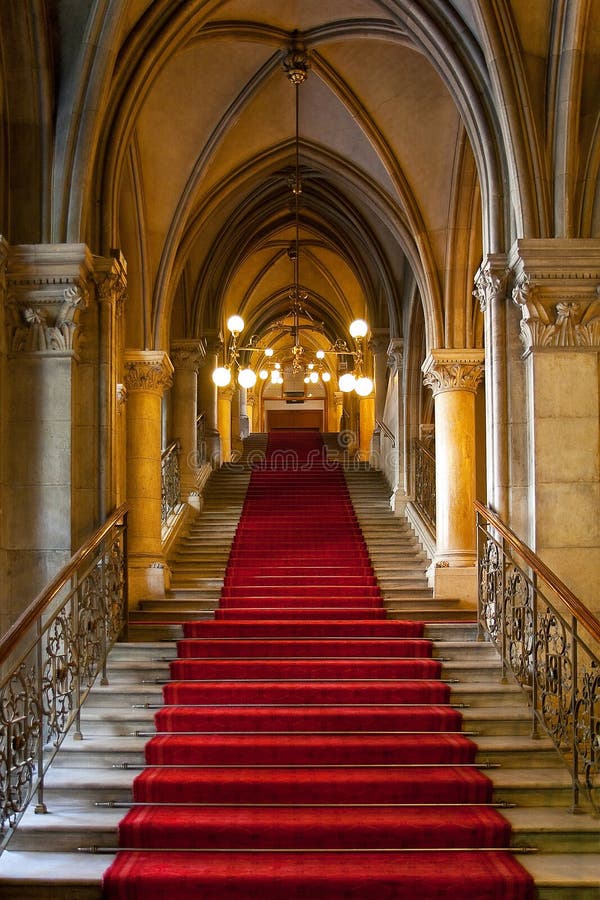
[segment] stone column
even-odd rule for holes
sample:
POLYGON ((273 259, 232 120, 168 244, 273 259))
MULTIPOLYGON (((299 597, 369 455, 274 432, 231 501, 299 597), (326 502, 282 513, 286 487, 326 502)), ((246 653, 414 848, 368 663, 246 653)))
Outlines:
POLYGON ((213 469, 221 464, 222 456, 220 437, 218 429, 218 389, 212 379, 212 373, 218 364, 218 355, 223 342, 213 335, 208 335, 204 363, 199 370, 198 379, 198 411, 205 414, 205 448, 199 448, 201 456, 205 456, 206 460, 210 462, 213 469))
MULTIPOLYGON (((91 282, 92 258, 85 244, 18 245, 9 250, 6 278, 7 371, 5 433, 8 437, 5 461, 6 554, 9 572, 4 599, 4 628, 13 621, 70 557, 83 538, 97 523, 97 448, 93 428, 96 411, 92 381, 88 385, 78 383, 81 357, 80 319, 85 308, 95 300, 91 282)), ((89 316, 88 351, 95 349, 94 307, 89 316)))
POLYGON ((344 393, 340 391, 333 391, 333 397, 335 409, 335 426, 334 431, 340 431, 344 409, 344 393))
POLYGON ((375 398, 372 394, 371 396, 359 398, 359 458, 363 461, 369 461, 371 454, 371 446, 375 424, 375 398))
POLYGON ((256 394, 253 388, 247 391, 246 398, 246 405, 248 421, 249 434, 261 430, 257 427, 256 418, 258 406, 256 394))
POLYGON ((172 385, 173 367, 165 351, 127 350, 125 354, 125 385, 127 390, 127 498, 130 506, 129 519, 129 590, 130 606, 135 609, 141 599, 163 597, 165 592, 165 562, 162 551, 161 495, 161 404, 163 393, 172 385))
POLYGON ((193 508, 200 509, 198 481, 200 467, 197 440, 198 376, 198 371, 204 358, 205 348, 203 343, 193 339, 172 341, 170 356, 174 369, 174 379, 172 396, 173 408, 173 438, 180 442, 180 453, 179 460, 181 479, 182 496, 193 508))
POLYGON ((391 413, 389 425, 396 435, 396 448, 391 448, 389 441, 382 439, 382 445, 387 448, 385 457, 382 461, 383 469, 392 485, 392 494, 390 498, 390 507, 397 515, 403 515, 406 509, 408 497, 408 475, 406 468, 405 461, 411 457, 406 443, 410 439, 405 428, 405 399, 403 366, 404 358, 404 343, 402 338, 392 338, 387 347, 387 364, 390 371, 390 389, 388 397, 391 407, 391 413), (387 458, 391 452, 392 458, 387 458))
POLYGON ((483 350, 433 350, 423 365, 424 383, 432 389, 435 403, 436 515, 436 553, 434 561, 434 591, 438 597, 459 597, 474 603, 476 599, 476 538, 474 502, 476 496, 475 395, 483 374, 483 350))
POLYGON ((368 345, 370 350, 373 355, 374 369, 374 389, 375 393, 374 404, 374 418, 383 421, 386 401, 387 387, 387 380, 388 358, 387 354, 389 343, 389 329, 373 329, 371 338, 368 345))
POLYGON ((600 612, 600 388, 600 240, 539 239, 517 241, 508 258, 514 280, 513 299, 521 311, 520 331, 523 348, 523 450, 527 484, 521 492, 523 513, 513 527, 543 560, 597 616, 600 612))
POLYGON ((508 455, 509 435, 506 330, 506 300, 508 271, 506 255, 501 254, 490 254, 484 260, 476 275, 474 295, 479 299, 481 310, 484 314, 485 332, 485 389, 486 397, 487 501, 489 506, 503 518, 507 519, 509 512, 508 487, 508 455))
POLYGON ((230 386, 218 389, 218 430, 221 438, 222 464, 230 462, 232 451, 232 402, 234 394, 234 388, 230 386))
POLYGON ((125 260, 117 250, 112 257, 94 257, 95 279, 100 309, 99 332, 99 377, 98 381, 99 407, 98 437, 99 443, 100 517, 101 521, 124 500, 126 493, 122 455, 124 451, 125 428, 124 417, 120 412, 125 396, 123 385, 124 311, 127 289, 127 269, 125 260))

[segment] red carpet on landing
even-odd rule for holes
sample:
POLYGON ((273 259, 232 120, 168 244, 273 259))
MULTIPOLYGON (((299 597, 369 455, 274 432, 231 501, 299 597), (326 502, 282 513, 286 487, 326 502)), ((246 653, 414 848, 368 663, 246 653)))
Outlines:
POLYGON ((265 462, 255 466, 232 548, 215 622, 187 623, 156 720, 156 735, 146 745, 146 766, 133 785, 134 804, 119 825, 119 852, 103 878, 105 900, 379 900, 457 898, 464 900, 533 900, 536 893, 531 878, 509 851, 510 825, 491 804, 492 782, 474 766, 476 746, 462 731, 461 713, 450 706, 450 695, 421 623, 388 620, 340 467, 326 460, 320 435, 315 432, 271 432, 265 462))

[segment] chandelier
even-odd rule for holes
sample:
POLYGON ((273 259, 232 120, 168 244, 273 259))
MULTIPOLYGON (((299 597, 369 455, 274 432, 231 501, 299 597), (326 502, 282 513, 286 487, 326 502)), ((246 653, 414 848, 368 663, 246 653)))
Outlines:
POLYGON ((262 336, 253 335, 246 347, 237 343, 246 325, 240 315, 231 315, 226 324, 231 337, 224 348, 226 362, 212 372, 213 382, 220 387, 227 387, 231 382, 233 373, 237 372, 237 383, 247 390, 255 386, 258 377, 265 382, 269 377, 273 384, 283 384, 283 364, 276 358, 274 349, 263 345, 267 335, 273 331, 290 335, 293 344, 278 351, 277 356, 286 356, 285 371, 297 379, 302 376, 305 383, 330 382, 331 376, 324 362, 328 354, 352 357, 353 371, 342 374, 337 381, 340 391, 347 393, 353 391, 364 398, 373 391, 373 381, 364 374, 364 359, 363 342, 369 331, 368 323, 362 319, 355 319, 348 329, 354 344, 350 349, 344 339, 336 339, 327 350, 320 349, 313 353, 314 359, 309 359, 311 352, 301 342, 301 331, 312 331, 325 334, 325 326, 312 318, 304 305, 308 300, 308 294, 300 287, 300 262, 299 215, 300 199, 303 189, 300 170, 299 149, 299 89, 306 79, 310 65, 306 51, 295 35, 290 49, 283 61, 283 68, 295 91, 295 166, 288 182, 292 192, 294 212, 294 241, 288 252, 293 268, 293 285, 289 292, 290 307, 285 316, 268 327, 262 336), (242 353, 262 351, 268 362, 257 374, 251 367, 242 365, 240 357, 242 353))

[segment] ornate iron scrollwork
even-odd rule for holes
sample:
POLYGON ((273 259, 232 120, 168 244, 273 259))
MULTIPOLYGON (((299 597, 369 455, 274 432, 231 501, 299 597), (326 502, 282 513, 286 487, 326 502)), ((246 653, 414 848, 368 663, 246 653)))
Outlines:
POLYGON ((122 629, 126 615, 126 564, 124 520, 122 511, 120 516, 116 513, 104 529, 97 543, 93 542, 80 561, 67 565, 61 587, 50 596, 48 609, 42 603, 39 615, 17 641, 13 656, 5 656, 5 674, 0 683, 0 843, 2 849, 36 790, 43 785, 44 772, 79 713, 80 706, 99 673, 103 670, 107 653, 122 629))
POLYGON ((526 692, 532 708, 534 731, 540 724, 552 740, 571 772, 573 783, 573 805, 577 804, 580 792, 584 792, 596 811, 600 813, 600 663, 597 653, 591 650, 579 632, 575 615, 566 614, 557 588, 546 582, 543 591, 540 586, 542 567, 536 557, 489 511, 487 521, 478 504, 479 589, 478 618, 480 626, 489 636, 502 656, 503 662, 526 692), (519 550, 526 560, 519 559, 519 550))
POLYGON ((181 493, 181 482, 179 462, 179 445, 175 442, 162 454, 161 467, 161 514, 162 526, 166 525, 170 516, 175 510, 180 503, 181 493))
POLYGON ((425 445, 417 440, 415 444, 415 504, 434 532, 436 527, 436 492, 435 457, 425 445))

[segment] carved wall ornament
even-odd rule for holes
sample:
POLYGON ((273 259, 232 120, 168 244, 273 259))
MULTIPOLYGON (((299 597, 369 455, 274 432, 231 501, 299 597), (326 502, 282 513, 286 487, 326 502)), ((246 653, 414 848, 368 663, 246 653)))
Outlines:
POLYGON ((127 398, 127 389, 124 384, 120 383, 116 383, 116 398, 118 407, 122 407, 125 405, 127 398))
POLYGON ((497 260, 489 257, 483 262, 475 276, 473 295, 479 302, 481 311, 485 313, 491 303, 497 300, 502 300, 506 294, 509 271, 506 265, 505 256, 499 256, 497 260))
POLYGON ((70 353, 76 351, 80 328, 78 321, 79 313, 87 306, 88 294, 87 287, 81 284, 58 285, 37 281, 18 284, 11 283, 11 292, 8 299, 9 318, 9 346, 12 353, 70 353))
POLYGON ((171 343, 170 356, 172 362, 176 369, 178 368, 191 369, 197 372, 201 366, 205 358, 206 352, 206 343, 202 341, 188 339, 177 341, 171 343))
POLYGON ((522 307, 521 338, 526 352, 541 348, 576 347, 595 349, 600 348, 600 300, 597 286, 592 297, 587 299, 565 297, 557 302, 550 301, 543 296, 543 290, 536 286, 532 286, 528 277, 523 276, 513 290, 513 301, 522 307))
POLYGON ((94 256, 95 272, 94 279, 96 286, 99 303, 109 303, 114 304, 117 317, 122 317, 127 296, 127 266, 124 257, 118 250, 113 250, 111 256, 107 257, 94 256))
POLYGON ((476 393, 484 375, 483 350, 472 351, 441 350, 432 352, 428 357, 422 367, 424 384, 432 390, 434 397, 443 391, 458 390, 476 393))
POLYGON ((167 354, 163 351, 126 351, 124 366, 125 373, 124 380, 125 386, 128 392, 143 391, 162 394, 172 386, 173 380, 173 366, 167 354))
POLYGON ((600 247, 597 241, 585 240, 539 240, 517 241, 511 252, 512 271, 514 275, 513 302, 522 308, 520 331, 526 354, 538 349, 557 348, 581 348, 596 350, 600 349, 600 247))
POLYGON ((388 366, 393 374, 398 373, 402 369, 404 354, 404 350, 403 346, 404 342, 402 338, 393 338, 389 343, 387 351, 388 366))

